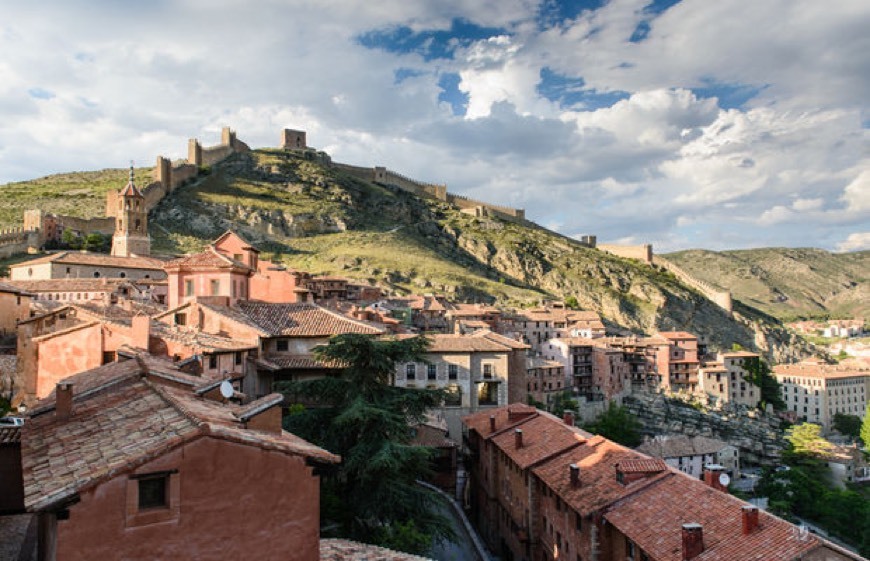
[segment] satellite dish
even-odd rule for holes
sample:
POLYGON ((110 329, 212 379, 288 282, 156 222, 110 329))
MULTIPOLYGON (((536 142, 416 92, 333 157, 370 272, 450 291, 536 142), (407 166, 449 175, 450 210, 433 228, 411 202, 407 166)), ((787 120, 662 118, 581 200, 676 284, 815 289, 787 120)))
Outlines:
POLYGON ((721 473, 719 476, 719 482, 723 487, 727 487, 730 483, 731 479, 727 473, 721 473))
POLYGON ((234 389, 231 383, 227 379, 221 383, 220 388, 220 392, 222 396, 226 399, 231 398, 234 394, 234 389))

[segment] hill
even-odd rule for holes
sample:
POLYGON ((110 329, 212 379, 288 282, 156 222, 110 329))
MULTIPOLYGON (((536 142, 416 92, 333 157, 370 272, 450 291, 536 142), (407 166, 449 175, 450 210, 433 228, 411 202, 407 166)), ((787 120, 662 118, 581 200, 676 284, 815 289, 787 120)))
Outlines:
MULTIPOLYGON (((395 187, 362 180, 335 167, 309 160, 291 151, 263 149, 234 155, 210 168, 210 173, 166 196, 151 213, 150 226, 154 252, 178 253, 197 250, 229 228, 236 229, 263 250, 263 256, 315 274, 335 274, 380 285, 394 293, 439 292, 461 301, 483 301, 515 306, 531 306, 547 298, 576 297, 582 308, 598 311, 612 328, 621 327, 639 334, 663 330, 687 330, 705 337, 713 348, 728 348, 734 343, 761 350, 777 361, 791 360, 808 352, 805 344, 753 309, 740 309, 732 316, 666 271, 596 250, 539 227, 466 214, 446 202, 420 198, 395 187)), ((27 209, 26 183, 16 184, 17 204, 27 209)), ((42 193, 53 185, 53 176, 36 181, 42 193)), ((98 197, 106 189, 97 184, 89 197, 98 197)), ((0 195, 9 187, 0 185, 0 195)))
POLYGON ((819 249, 797 248, 765 248, 759 249, 726 251, 690 250, 667 254, 667 258, 697 277, 714 285, 730 289, 735 299, 784 321, 800 318, 825 317, 870 317, 870 251, 846 253, 833 253, 819 249))

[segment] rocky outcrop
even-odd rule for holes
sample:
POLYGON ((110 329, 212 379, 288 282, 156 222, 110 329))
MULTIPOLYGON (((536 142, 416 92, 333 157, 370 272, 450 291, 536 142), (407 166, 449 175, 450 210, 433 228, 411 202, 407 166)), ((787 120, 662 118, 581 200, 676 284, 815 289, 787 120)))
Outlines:
POLYGON ((624 399, 624 406, 642 422, 642 433, 647 436, 654 436, 664 434, 679 434, 687 436, 702 436, 719 439, 740 449, 741 462, 769 466, 779 465, 784 446, 783 433, 780 420, 775 416, 744 408, 727 409, 720 411, 701 411, 686 403, 657 394, 636 393, 624 399))

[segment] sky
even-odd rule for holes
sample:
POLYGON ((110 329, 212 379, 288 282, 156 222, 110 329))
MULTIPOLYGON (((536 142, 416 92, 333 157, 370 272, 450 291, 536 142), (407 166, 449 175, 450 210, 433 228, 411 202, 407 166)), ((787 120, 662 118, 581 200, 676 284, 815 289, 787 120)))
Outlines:
POLYGON ((157 155, 186 158, 187 138, 199 138, 205 146, 219 143, 221 126, 230 126, 252 147, 278 146, 281 128, 305 129, 309 145, 328 152, 335 161, 364 166, 380 165, 422 181, 447 184, 449 192, 523 209, 531 220, 569 236, 596 235, 600 243, 652 243, 656 253, 690 248, 725 249, 777 246, 812 246, 837 251, 870 249, 870 4, 865 0, 389 0, 358 2, 339 0, 155 0, 140 2, 114 0, 15 2, 0 0, 0 184, 54 173, 153 164, 157 155))

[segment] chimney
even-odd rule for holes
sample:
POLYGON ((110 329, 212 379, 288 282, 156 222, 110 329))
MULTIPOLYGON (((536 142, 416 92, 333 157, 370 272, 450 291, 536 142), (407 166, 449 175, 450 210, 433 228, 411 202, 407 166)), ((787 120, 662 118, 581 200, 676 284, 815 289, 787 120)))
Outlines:
POLYGON ((574 416, 573 412, 569 411, 566 410, 563 415, 563 420, 566 425, 570 426, 574 426, 574 416))
POLYGON ((522 448, 523 444, 523 433, 522 429, 515 429, 515 444, 516 448, 522 448))
POLYGON ((494 415, 489 416, 489 420, 490 432, 495 432, 496 428, 496 419, 494 415))
POLYGON ((150 317, 144 314, 139 314, 132 317, 132 335, 131 346, 138 349, 149 351, 150 333, 150 317))
POLYGON ((752 505, 742 506, 742 531, 743 535, 747 535, 753 532, 759 526, 759 515, 758 508, 752 505))
POLYGON ((704 468, 703 479, 706 484, 711 487, 720 491, 727 493, 727 485, 723 484, 721 476, 725 474, 724 469, 721 465, 715 464, 707 464, 704 468))
POLYGON ((578 465, 574 463, 569 465, 570 477, 571 487, 580 487, 580 469, 578 465))
POLYGON ((55 417, 57 420, 64 421, 70 418, 73 412, 73 384, 69 382, 59 382, 56 387, 55 417))
POLYGON ((682 525, 682 560, 687 561, 692 559, 704 551, 703 537, 703 527, 697 523, 688 523, 682 525))

